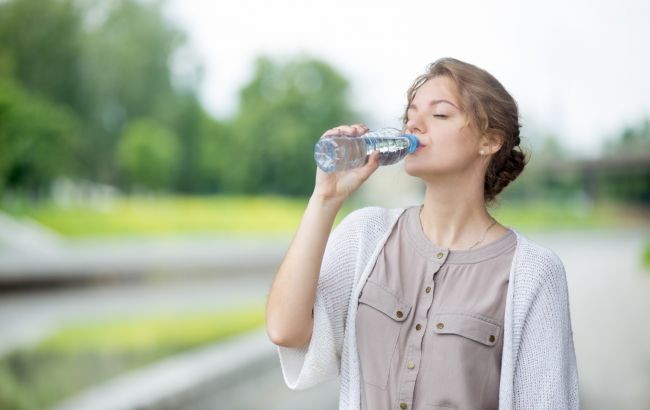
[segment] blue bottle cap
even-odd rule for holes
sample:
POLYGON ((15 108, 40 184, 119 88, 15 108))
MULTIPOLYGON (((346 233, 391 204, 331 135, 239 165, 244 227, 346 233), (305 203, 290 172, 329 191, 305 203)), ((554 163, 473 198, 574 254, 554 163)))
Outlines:
POLYGON ((408 152, 408 154, 413 154, 411 153, 415 152, 419 145, 419 141, 415 135, 411 134, 401 134, 405 137, 408 138, 410 142, 408 152))

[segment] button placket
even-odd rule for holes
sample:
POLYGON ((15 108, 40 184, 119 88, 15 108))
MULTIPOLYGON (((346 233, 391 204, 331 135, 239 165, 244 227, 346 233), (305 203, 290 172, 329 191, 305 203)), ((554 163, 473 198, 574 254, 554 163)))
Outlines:
MULTIPOLYGON (((424 325, 425 330, 428 319, 428 312, 432 304, 433 298, 433 288, 436 286, 432 280, 430 283, 426 283, 423 300, 424 303, 419 303, 414 315, 417 321, 415 327, 417 331, 413 333, 414 343, 409 343, 410 347, 406 355, 403 363, 405 372, 401 377, 399 393, 399 403, 409 407, 412 402, 415 388, 416 380, 418 376, 420 364, 422 359, 422 342, 425 335, 425 331, 420 331, 424 325)), ((434 272, 429 271, 428 278, 432 278, 441 266, 437 263, 434 272)))

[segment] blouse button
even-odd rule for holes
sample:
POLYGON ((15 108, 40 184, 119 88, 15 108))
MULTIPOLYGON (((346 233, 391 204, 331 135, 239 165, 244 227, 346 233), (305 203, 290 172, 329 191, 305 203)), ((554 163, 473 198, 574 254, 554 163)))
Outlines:
POLYGON ((430 293, 431 292, 431 288, 432 287, 428 286, 427 287, 425 290, 426 293, 430 293))
POLYGON ((419 324, 416 325, 416 330, 420 331, 419 330, 421 329, 421 325, 419 324))
POLYGON ((403 312, 401 310, 397 310, 396 315, 398 318, 402 318, 403 316, 403 312))
POLYGON ((402 402, 401 404, 400 402, 400 408, 403 409, 407 409, 408 407, 406 403, 402 402))
POLYGON ((494 335, 490 335, 489 338, 489 342, 493 342, 495 341, 495 337, 494 335))
POLYGON ((408 369, 413 369, 415 366, 413 361, 409 361, 407 364, 408 369))
POLYGON ((439 329, 443 329, 444 328, 444 324, 443 323, 439 323, 435 326, 439 329))
POLYGON ((445 255, 441 252, 438 252, 436 255, 437 258, 440 259, 445 255))

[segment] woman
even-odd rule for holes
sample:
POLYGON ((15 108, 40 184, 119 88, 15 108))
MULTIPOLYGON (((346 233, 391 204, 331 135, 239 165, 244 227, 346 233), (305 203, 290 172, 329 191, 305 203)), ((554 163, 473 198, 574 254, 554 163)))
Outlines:
MULTIPOLYGON (((316 185, 297 232, 273 281, 266 308, 267 334, 277 346, 286 384, 293 389, 303 389, 340 375, 339 409, 577 409, 579 404, 577 371, 564 266, 556 254, 497 222, 486 209, 500 191, 520 174, 527 160, 520 149, 518 110, 515 101, 494 77, 482 69, 448 57, 432 63, 407 92, 408 103, 403 117, 404 131, 417 135, 422 147, 404 160, 405 172, 422 180, 426 186, 424 204, 403 209, 365 208, 352 212, 330 233, 333 222, 344 201, 378 168, 376 152, 363 168, 328 175, 317 169, 316 185)), ((362 125, 336 127, 323 135, 345 134, 357 137, 369 130, 362 125)))

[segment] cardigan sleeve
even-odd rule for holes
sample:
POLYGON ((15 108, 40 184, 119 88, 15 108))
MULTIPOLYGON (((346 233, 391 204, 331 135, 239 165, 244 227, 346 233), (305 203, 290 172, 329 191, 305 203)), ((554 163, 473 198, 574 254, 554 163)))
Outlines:
POLYGON ((538 266, 542 274, 539 278, 522 330, 521 341, 514 377, 514 409, 579 409, 579 388, 577 367, 570 314, 568 289, 565 270, 560 258, 548 249, 538 262, 538 266))
POLYGON ((337 377, 340 372, 340 366, 344 337, 344 331, 349 301, 353 285, 355 264, 358 245, 355 226, 358 222, 359 209, 345 217, 329 236, 321 265, 313 309, 313 327, 311 339, 304 347, 287 347, 276 345, 285 382, 290 389, 299 390, 308 388, 337 377))

